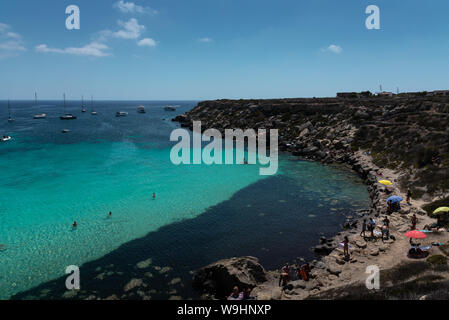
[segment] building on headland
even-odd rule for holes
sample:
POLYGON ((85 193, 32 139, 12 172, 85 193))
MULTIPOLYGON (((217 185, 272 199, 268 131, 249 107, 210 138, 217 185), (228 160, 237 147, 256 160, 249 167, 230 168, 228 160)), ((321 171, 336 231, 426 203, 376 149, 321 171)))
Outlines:
POLYGON ((432 92, 433 94, 433 96, 449 96, 449 90, 437 90, 432 92))
POLYGON ((377 92, 373 95, 370 91, 358 92, 340 92, 336 94, 338 98, 354 99, 370 97, 374 96, 381 97, 392 97, 396 96, 401 97, 420 97, 445 96, 449 96, 449 90, 422 91, 420 92, 405 92, 399 93, 399 89, 397 94, 391 92, 385 91, 381 91, 377 92))
POLYGON ((381 91, 383 92, 379 92, 378 91, 377 96, 386 97, 392 97, 394 94, 391 92, 381 91))

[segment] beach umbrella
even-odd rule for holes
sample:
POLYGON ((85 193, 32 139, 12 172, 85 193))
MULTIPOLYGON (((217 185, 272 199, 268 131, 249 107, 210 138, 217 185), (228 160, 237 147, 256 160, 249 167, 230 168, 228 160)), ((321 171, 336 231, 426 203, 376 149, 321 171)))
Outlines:
POLYGON ((399 196, 392 196, 390 197, 386 200, 387 204, 390 200, 393 203, 398 203, 404 200, 399 196))
POLYGON ((379 183, 387 186, 391 186, 393 183, 391 181, 387 180, 380 180, 379 183))
POLYGON ((434 216, 435 215, 442 213, 446 213, 449 212, 449 207, 441 207, 439 208, 434 211, 433 212, 434 216))
POLYGON ((406 233, 405 234, 406 237, 414 239, 423 239, 427 237, 426 234, 420 231, 416 230, 413 230, 406 233))

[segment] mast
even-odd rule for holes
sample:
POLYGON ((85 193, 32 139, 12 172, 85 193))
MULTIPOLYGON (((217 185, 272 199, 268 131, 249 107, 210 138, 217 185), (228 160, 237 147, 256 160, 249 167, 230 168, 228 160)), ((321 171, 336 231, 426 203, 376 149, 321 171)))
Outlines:
POLYGON ((64 109, 64 114, 66 114, 66 96, 64 92, 63 96, 64 104, 63 103, 64 109))
POLYGON ((35 104, 37 107, 37 92, 35 92, 35 104))
POLYGON ((91 96, 91 107, 92 111, 94 111, 93 104, 93 96, 91 96))
POLYGON ((11 114, 10 105, 10 101, 8 98, 8 109, 9 119, 11 119, 11 114))
POLYGON ((82 95, 82 107, 84 107, 84 97, 82 95))

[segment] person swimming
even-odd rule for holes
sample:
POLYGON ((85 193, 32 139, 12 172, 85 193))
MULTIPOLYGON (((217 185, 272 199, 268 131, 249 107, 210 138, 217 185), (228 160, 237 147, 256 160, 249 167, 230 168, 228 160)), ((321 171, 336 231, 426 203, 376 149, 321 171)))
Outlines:
POLYGON ((153 199, 156 199, 156 193, 153 193, 153 199))
POLYGON ((108 215, 108 217, 112 217, 112 212, 110 211, 108 215))
POLYGON ((78 225, 76 221, 75 220, 72 226, 73 228, 77 228, 77 224, 78 225))

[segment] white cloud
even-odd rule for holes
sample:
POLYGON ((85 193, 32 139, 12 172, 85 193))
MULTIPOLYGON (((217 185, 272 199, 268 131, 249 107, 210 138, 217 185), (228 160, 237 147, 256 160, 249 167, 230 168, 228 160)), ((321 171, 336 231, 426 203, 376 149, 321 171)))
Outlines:
POLYGON ((35 51, 43 53, 52 53, 65 54, 85 56, 102 57, 109 56, 110 54, 104 51, 110 49, 107 45, 96 42, 92 42, 82 47, 69 47, 64 49, 52 48, 48 47, 46 44, 42 44, 35 47, 35 51))
POLYGON ((0 23, 0 58, 4 58, 18 55, 21 52, 26 51, 21 35, 15 32, 11 31, 12 27, 4 23, 0 23))
POLYGON ((344 49, 340 46, 333 44, 331 44, 331 45, 322 51, 326 51, 331 52, 337 54, 341 54, 343 50, 344 49))
POLYGON ((158 44, 157 43, 154 39, 149 38, 145 38, 137 42, 138 46, 145 46, 154 47, 158 44))
POLYGON ((208 43, 213 42, 213 39, 208 37, 203 37, 205 38, 199 38, 198 40, 199 42, 208 43))
POLYGON ((136 39, 140 38, 142 31, 143 33, 146 29, 144 25, 139 25, 137 19, 133 18, 132 17, 129 21, 125 22, 119 20, 118 23, 123 29, 113 33, 112 35, 117 38, 128 39, 136 39))
POLYGON ((128 2, 121 0, 114 3, 113 7, 119 10, 120 12, 125 13, 134 13, 147 14, 151 14, 153 15, 158 13, 158 11, 153 9, 149 7, 144 7, 136 4, 132 2, 128 2))

